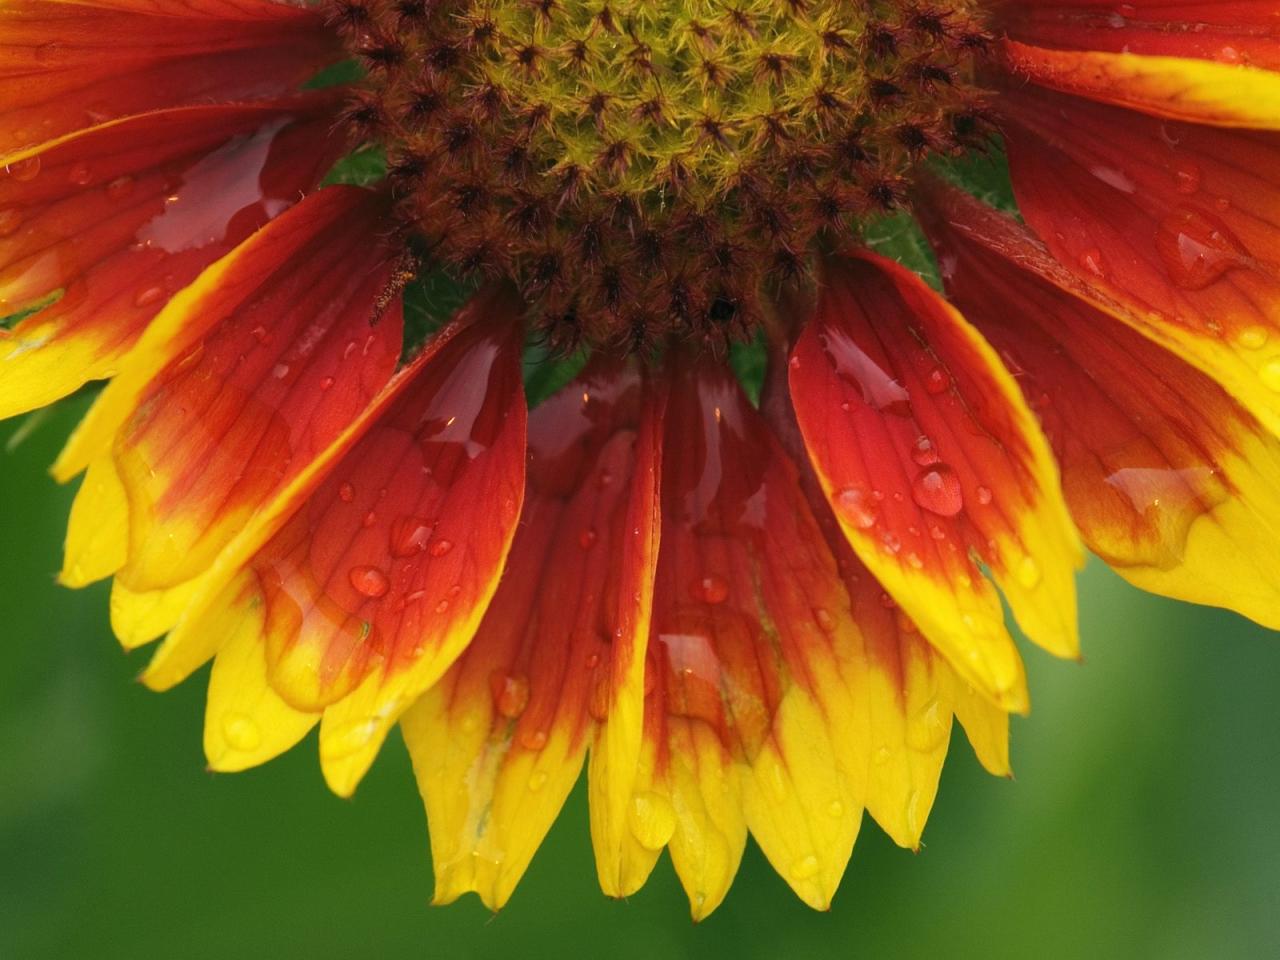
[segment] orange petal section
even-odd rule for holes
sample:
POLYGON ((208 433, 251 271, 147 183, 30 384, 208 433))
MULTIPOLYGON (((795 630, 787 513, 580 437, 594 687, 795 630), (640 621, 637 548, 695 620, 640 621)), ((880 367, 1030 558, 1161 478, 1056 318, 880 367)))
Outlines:
POLYGON ((1045 441, 1011 377, 971 326, 909 270, 868 253, 829 262, 814 318, 800 336, 790 359, 789 382, 796 415, 814 468, 851 546, 895 601, 960 674, 1005 710, 1026 710, 1027 698, 1022 663, 1006 630, 1000 599, 980 568, 985 567, 998 582, 1026 635, 1057 655, 1077 654, 1074 569, 1081 561, 1080 548, 1061 496, 1057 471, 1045 441))
MULTIPOLYGON (((195 581, 250 518, 342 433, 392 376, 401 352, 402 320, 399 296, 384 305, 400 251, 384 234, 387 198, 354 188, 336 187, 316 193, 257 234, 162 311, 116 379, 103 394, 58 469, 62 473, 75 454, 103 457, 90 470, 115 473, 124 491, 127 540, 116 574, 112 621, 127 647, 148 641, 172 626, 182 602, 165 618, 155 609, 170 607, 160 596, 195 581)), ((121 521, 100 511, 73 512, 64 580, 79 586, 85 579, 76 569, 108 572, 83 554, 101 540, 97 530, 121 521)))
POLYGON ((227 642, 246 621, 257 626, 270 685, 289 707, 304 713, 323 712, 319 747, 326 780, 339 795, 350 795, 399 716, 444 673, 470 641, 493 594, 509 550, 524 494, 526 410, 520 374, 520 304, 508 292, 495 288, 479 295, 410 367, 397 376, 355 424, 228 547, 143 677, 159 689, 176 683, 227 642))
POLYGON ((1001 46, 1005 68, 1016 76, 1019 83, 1026 78, 1044 86, 1101 102, 1115 104, 1158 117, 1226 127, 1280 129, 1280 73, 1188 59, 1088 52, 1082 53, 1047 50, 1006 40, 1001 46))
POLYGON ((729 373, 712 359, 675 357, 667 374, 671 392, 663 447, 662 533, 646 679, 646 743, 628 817, 631 835, 620 874, 638 886, 666 845, 697 920, 720 904, 738 867, 748 830, 792 889, 811 907, 827 909, 845 868, 858 830, 870 761, 865 652, 832 556, 800 490, 796 469, 729 373))
POLYGON ((1270 429, 1280 431, 1280 178, 1280 134, 1223 130, 1150 118, 1046 91, 1010 88, 1000 100, 1013 183, 1021 213, 1054 255, 1069 269, 1112 302, 1115 315, 1215 378, 1270 429))
POLYGON ((1020 0, 1003 4, 999 11, 999 26, 1018 41, 1058 49, 1182 57, 1280 70, 1280 8, 1274 0, 1190 0, 1140 0, 1119 4, 1111 0, 1020 0))
MULTIPOLYGON (((420 699, 401 721, 427 809, 436 877, 435 902, 448 902, 472 890, 494 911, 507 901, 578 777, 589 743, 600 738, 599 723, 615 717, 619 696, 643 696, 642 673, 657 550, 657 436, 661 418, 661 400, 634 370, 612 361, 598 362, 530 416, 528 488, 520 526, 502 583, 473 642, 447 675, 420 699)), ((610 757, 631 775, 639 751, 641 716, 635 709, 630 759, 610 757)), ((631 776, 623 784, 629 797, 631 776)))
POLYGON ((266 0, 6 0, 0 19, 0 164, 10 163, 13 153, 80 129, 129 115, 175 106, 276 96, 296 88, 325 64, 342 59, 335 34, 324 26, 320 13, 297 5, 266 0))
POLYGON ((36 408, 70 393, 89 380, 109 376, 153 316, 205 267, 315 187, 344 145, 331 131, 335 98, 323 95, 255 105, 191 107, 130 118, 59 139, 23 156, 0 175, 0 418, 36 408))
POLYGON ((1272 628, 1280 626, 1280 572, 1274 559, 1280 539, 1280 443, 1210 378, 1079 297, 1089 292, 1018 225, 958 191, 940 187, 931 192, 934 212, 927 226, 944 264, 948 290, 1006 360, 1043 424, 1062 469, 1066 498, 1088 545, 1127 578, 1144 588, 1182 599, 1230 607, 1272 628))

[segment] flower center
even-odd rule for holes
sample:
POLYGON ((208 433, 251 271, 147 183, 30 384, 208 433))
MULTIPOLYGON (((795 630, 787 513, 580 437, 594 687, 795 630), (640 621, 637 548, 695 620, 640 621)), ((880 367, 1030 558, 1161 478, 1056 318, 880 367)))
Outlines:
POLYGON ((458 270, 513 278, 543 323, 591 343, 623 339, 636 346, 673 333, 740 332, 752 326, 771 291, 806 274, 814 249, 898 203, 910 168, 931 151, 955 151, 971 137, 978 111, 977 92, 969 82, 968 58, 984 41, 966 0, 946 4, 830 0, 335 0, 333 14, 368 69, 368 83, 349 113, 364 134, 385 144, 402 215, 445 263, 458 270))

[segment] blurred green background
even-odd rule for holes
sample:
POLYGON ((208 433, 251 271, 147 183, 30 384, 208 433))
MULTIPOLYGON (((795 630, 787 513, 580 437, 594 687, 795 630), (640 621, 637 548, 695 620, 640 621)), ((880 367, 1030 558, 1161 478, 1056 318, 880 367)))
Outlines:
MULTIPOLYGON (((423 817, 402 743, 391 741, 353 802, 335 799, 323 787, 311 741, 266 768, 232 777, 205 773, 200 748, 203 677, 160 697, 131 682, 147 655, 123 656, 108 633, 105 589, 68 592, 53 584, 71 489, 57 488, 43 471, 87 400, 61 405, 0 459, 0 616, 5 644, 0 676, 0 958, 118 958, 542 957, 564 954, 625 958, 702 956, 759 957, 1280 957, 1280 638, 1229 614, 1145 597, 1095 564, 1081 577, 1085 667, 1059 662, 1028 648, 1035 712, 1013 726, 1014 783, 985 776, 958 733, 920 855, 898 850, 868 821, 834 907, 828 915, 807 911, 751 848, 729 900, 709 921, 695 927, 665 859, 647 887, 628 902, 606 901, 596 890, 582 791, 575 793, 512 903, 492 917, 473 898, 446 908, 428 907, 431 879, 423 817)), ((0 445, 22 426, 0 424, 0 445)))

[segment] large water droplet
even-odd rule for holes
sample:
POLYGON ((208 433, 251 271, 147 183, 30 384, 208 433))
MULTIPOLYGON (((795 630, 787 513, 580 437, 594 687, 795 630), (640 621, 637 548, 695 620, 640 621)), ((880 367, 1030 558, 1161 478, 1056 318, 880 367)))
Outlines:
POLYGON ((874 526, 878 520, 879 512, 874 496, 864 489, 856 487, 846 487, 837 492, 835 499, 835 505, 841 516, 857 529, 866 530, 874 526))
POLYGON ((18 182, 29 182, 33 180, 39 175, 42 165, 42 159, 38 156, 33 156, 7 164, 4 169, 8 176, 18 182))
POLYGON ((1182 289, 1197 290, 1207 287, 1231 269, 1252 266, 1252 261, 1244 247, 1227 226, 1213 216, 1188 207, 1181 207, 1160 221, 1155 238, 1156 250, 1171 280, 1182 289))
POLYGON ((227 744, 237 751, 253 751, 261 744, 261 731, 256 721, 247 715, 239 712, 232 712, 225 715, 222 722, 222 731, 227 744))
POLYGON ((358 592, 367 597, 375 599, 384 596, 388 591, 390 585, 386 574, 379 568, 367 565, 360 565, 350 568, 348 576, 351 586, 358 592))
POLYGON ((927 466, 937 463, 940 459, 933 443, 928 436, 920 435, 913 445, 911 456, 914 462, 921 466, 927 466))
POLYGON ((951 467, 939 462, 918 475, 912 483, 912 497, 920 507, 942 516, 951 517, 957 515, 963 508, 963 496, 959 479, 951 467))
POLYGON ((517 719, 527 707, 530 695, 530 686, 527 678, 519 674, 512 674, 501 671, 496 671, 489 677, 495 708, 500 715, 511 720, 517 719))
POLYGON ((640 845, 649 850, 660 850, 669 842, 675 831, 676 819, 674 808, 668 799, 650 790, 635 795, 628 810, 628 823, 633 836, 640 845))
POLYGON ((414 556, 426 550, 434 528, 434 524, 416 516, 406 515, 398 518, 392 523, 390 533, 390 551, 392 556, 403 559, 414 556))

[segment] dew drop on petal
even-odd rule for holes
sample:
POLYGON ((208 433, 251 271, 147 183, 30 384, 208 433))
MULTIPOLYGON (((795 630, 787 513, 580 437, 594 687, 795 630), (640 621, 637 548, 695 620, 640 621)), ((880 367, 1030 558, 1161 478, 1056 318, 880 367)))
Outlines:
POLYGON ((1245 349, 1255 350, 1264 347, 1268 341, 1269 334, 1266 328, 1254 324, 1239 331, 1235 338, 1238 346, 1245 349))
POLYGON ((495 709, 503 717, 514 720, 523 714, 528 704, 530 693, 529 681, 525 676, 496 670, 490 677, 491 690, 493 695, 495 709))
POLYGON ((106 185, 105 191, 108 198, 114 201, 123 200, 132 194, 137 183, 132 176, 125 175, 112 180, 106 185))
POLYGON ((375 599, 383 596, 388 592, 389 582, 385 573, 377 567, 366 565, 360 565, 350 568, 348 578, 351 585, 356 591, 366 597, 375 599))
POLYGON ((1174 284, 1184 289, 1197 290, 1207 287, 1233 268, 1249 267, 1251 261, 1244 247, 1227 226, 1210 215, 1188 207, 1180 207, 1161 221, 1157 229, 1155 247, 1167 273, 1174 284))
POLYGON ((1080 253, 1077 259, 1080 266, 1083 270, 1093 276, 1103 279, 1107 276, 1101 251, 1096 248, 1089 248, 1080 253))
POLYGON ((952 517, 958 514, 963 508, 963 497, 959 478, 951 467, 941 462, 918 474, 912 484, 912 493, 914 501, 922 508, 941 516, 952 517))
POLYGON ((261 731, 256 721, 247 715, 239 712, 232 712, 225 715, 222 722, 222 731, 227 744, 237 751, 251 751, 257 748, 261 742, 261 731))
POLYGON ((836 621, 830 612, 826 608, 818 607, 813 610, 815 620, 820 628, 823 632, 830 633, 836 629, 836 621))
POLYGON ((928 436, 920 435, 913 445, 911 456, 914 462, 921 466, 927 466, 939 462, 939 457, 933 443, 928 436))
POLYGON ((18 182, 29 182, 33 180, 39 175, 42 165, 41 157, 36 155, 6 165, 4 169, 8 176, 18 182))
POLYGON ((138 291, 133 301, 135 307, 141 308, 155 304, 164 297, 164 291, 162 287, 158 286, 150 286, 138 291))
POLYGON ((365 516, 362 521, 362 527, 368 529, 375 525, 377 521, 377 513, 371 510, 365 516))
POLYGON ((348 482, 343 482, 338 489, 338 497, 344 502, 349 503, 353 501, 355 494, 354 486, 348 482))
POLYGON ((717 605, 722 603, 728 598, 730 590, 728 582, 722 577, 713 573, 708 573, 694 580, 690 585, 690 592, 693 598, 712 605, 717 605))
POLYGON ((332 388, 336 382, 334 377, 330 376, 323 377, 319 384, 321 390, 326 391, 332 388))
POLYGON ((415 516, 406 515, 398 518, 392 523, 390 533, 390 551, 393 557, 402 559, 414 556, 426 550, 435 526, 428 521, 415 516))
POLYGON ((429 548, 428 552, 432 557, 439 558, 448 554, 453 548, 453 543, 446 539, 436 540, 429 548))
POLYGON ((91 169, 87 163, 77 163, 70 168, 68 176, 69 180, 73 185, 80 186, 86 186, 92 181, 92 173, 91 169))
POLYGON ((834 505, 841 516, 857 529, 866 530, 874 526, 878 520, 879 512, 875 504, 875 497, 859 487, 846 487, 837 492, 834 505))
POLYGON ((594 527, 588 527, 579 532, 578 543, 583 550, 589 549, 597 542, 598 535, 594 527))
POLYGON ((820 861, 816 855, 810 854, 796 860, 791 866, 790 873, 794 880, 801 881, 813 878, 820 870, 820 861))
POLYGON ((533 730, 522 733, 519 739, 520 743, 524 748, 532 750, 540 750, 546 745, 548 738, 547 732, 541 730, 533 730))
POLYGON ((1018 583, 1025 589, 1032 589, 1038 585, 1042 577, 1041 569, 1037 561, 1031 555, 1025 555, 1018 564, 1015 575, 1018 583))
POLYGON ((1274 391, 1280 392, 1280 358, 1272 358, 1261 366, 1259 373, 1261 379, 1265 386, 1274 391))
POLYGON ((628 823, 632 834, 641 846, 649 850, 660 850, 669 842, 675 831, 676 825, 676 816, 674 808, 667 798, 657 793, 646 791, 634 795, 628 811, 628 823))
POLYGON ((951 379, 949 374, 940 367, 933 367, 925 377, 925 386, 927 391, 931 394, 940 394, 949 388, 951 384, 951 379))
POLYGON ((1174 167, 1173 172, 1175 187, 1178 193, 1185 195, 1195 194, 1200 188, 1202 177, 1201 169, 1196 163, 1189 161, 1179 161, 1174 167))
POLYGON ((544 771, 538 770, 531 774, 528 781, 528 790, 535 792, 539 791, 548 782, 548 774, 544 771))
POLYGON ((975 492, 976 498, 979 504, 984 505, 990 505, 993 499, 992 491, 988 487, 982 486, 978 486, 975 492))

